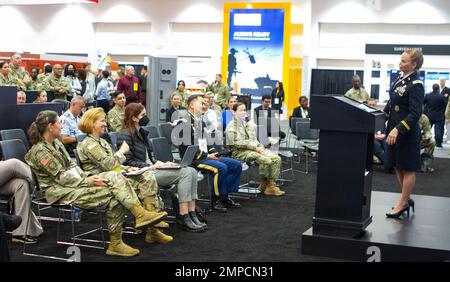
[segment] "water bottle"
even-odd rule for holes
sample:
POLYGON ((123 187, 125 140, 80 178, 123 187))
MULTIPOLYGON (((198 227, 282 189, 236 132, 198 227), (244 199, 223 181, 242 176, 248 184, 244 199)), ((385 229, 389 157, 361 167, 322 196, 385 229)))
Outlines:
POLYGON ((74 220, 78 222, 79 221, 81 220, 81 212, 80 208, 74 207, 74 220))

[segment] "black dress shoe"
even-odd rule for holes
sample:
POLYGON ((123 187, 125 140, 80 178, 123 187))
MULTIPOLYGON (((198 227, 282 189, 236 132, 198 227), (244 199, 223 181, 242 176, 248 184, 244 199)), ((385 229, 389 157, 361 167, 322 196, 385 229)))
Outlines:
POLYGON ((6 213, 2 213, 2 215, 0 218, 3 219, 3 223, 5 227, 6 231, 12 231, 19 227, 22 222, 22 218, 20 216, 7 214, 6 213))
POLYGON ((197 213, 192 211, 188 213, 190 214, 189 215, 191 219, 196 225, 200 226, 205 230, 207 230, 208 229, 207 224, 201 222, 198 218, 196 214, 197 213))
POLYGON ((239 208, 242 206, 239 203, 235 202, 231 199, 229 198, 225 198, 227 199, 222 199, 222 202, 226 208, 239 208))
POLYGON ((183 230, 196 233, 204 231, 204 228, 194 223, 188 213, 183 215, 180 215, 181 221, 180 223, 183 229, 183 230))
POLYGON ((213 200, 212 205, 212 211, 218 211, 224 213, 228 212, 226 207, 222 202, 221 200, 213 200))
POLYGON ((26 236, 13 236, 12 238, 12 242, 15 243, 29 244, 33 244, 37 243, 37 238, 25 235, 26 236))

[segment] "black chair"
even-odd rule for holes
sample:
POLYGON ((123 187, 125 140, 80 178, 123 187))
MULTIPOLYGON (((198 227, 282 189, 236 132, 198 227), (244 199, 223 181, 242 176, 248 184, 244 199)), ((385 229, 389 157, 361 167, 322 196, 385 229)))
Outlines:
POLYGON ((7 129, 3 130, 0 130, 0 134, 1 140, 7 140, 18 139, 22 141, 25 146, 26 150, 28 151, 30 147, 30 145, 24 131, 21 129, 7 129))
POLYGON ((162 162, 172 162, 175 160, 171 151, 171 147, 168 141, 165 137, 158 137, 156 138, 150 138, 150 143, 152 148, 152 152, 155 159, 162 162))
POLYGON ((87 136, 87 134, 83 133, 79 134, 76 134, 75 136, 77 143, 81 143, 87 136))
MULTIPOLYGON (((296 123, 296 130, 297 142, 299 142, 301 147, 303 147, 305 155, 305 171, 298 171, 306 174, 309 172, 308 167, 308 154, 311 152, 319 152, 319 129, 310 129, 310 120, 304 121, 300 121, 296 123)), ((299 160, 301 155, 299 151, 299 160)))
POLYGON ((161 123, 160 125, 159 123, 159 128, 160 136, 166 138, 166 139, 169 143, 171 146, 173 143, 171 137, 172 132, 173 128, 171 124, 167 123, 161 123))
POLYGON ((25 162, 25 156, 27 152, 25 146, 21 140, 17 139, 11 139, 13 140, 8 140, 0 141, 0 146, 2 154, 4 160, 15 158, 22 161, 23 162, 25 162))
POLYGON ((158 131, 158 128, 154 126, 143 126, 144 129, 149 132, 148 137, 149 139, 154 138, 156 138, 161 137, 158 131))
POLYGON ((68 110, 70 106, 70 102, 66 100, 62 99, 54 99, 50 102, 55 103, 62 103, 63 105, 63 112, 68 110))

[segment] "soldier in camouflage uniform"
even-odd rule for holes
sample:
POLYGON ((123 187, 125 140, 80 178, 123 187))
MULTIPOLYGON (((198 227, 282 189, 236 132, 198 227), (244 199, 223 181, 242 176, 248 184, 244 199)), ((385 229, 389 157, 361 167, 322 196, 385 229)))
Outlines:
POLYGON ((259 173, 261 177, 260 191, 266 195, 282 196, 286 193, 276 186, 276 180, 280 174, 281 162, 281 158, 277 155, 271 154, 256 138, 255 127, 251 128, 249 123, 245 123, 246 106, 242 103, 238 103, 234 105, 235 115, 233 119, 227 126, 226 131, 227 144, 232 146, 232 150, 233 158, 248 162, 249 161, 255 161, 259 166, 259 173))
POLYGON ((57 64, 55 64, 53 68, 53 73, 48 76, 44 83, 44 89, 48 91, 53 91, 55 96, 54 95, 55 99, 61 99, 66 100, 67 98, 67 94, 71 92, 71 82, 63 76, 62 75, 63 69, 61 65, 57 64))
POLYGON ((39 70, 37 67, 33 67, 31 70, 31 78, 26 85, 27 86, 27 90, 31 90, 38 91, 45 89, 44 88, 43 82, 38 78, 38 74, 39 70))
MULTIPOLYGON (((21 55, 17 53, 15 53, 11 55, 10 60, 10 75, 13 77, 18 79, 23 85, 27 85, 29 83, 30 77, 27 71, 22 67, 21 68, 22 60, 21 55)), ((21 89, 24 90, 26 89, 21 89)))
POLYGON ((123 124, 125 116, 125 110, 126 98, 124 93, 120 91, 116 91, 112 96, 113 97, 113 101, 115 105, 107 114, 107 120, 108 128, 110 132, 120 132, 123 128, 123 124))
MULTIPOLYGON (((122 169, 129 171, 137 170, 138 168, 122 166, 126 159, 125 155, 129 150, 127 143, 123 142, 119 150, 114 154, 110 144, 105 140, 99 137, 105 132, 106 125, 105 118, 105 114, 102 108, 95 108, 87 111, 80 120, 79 126, 80 130, 88 135, 84 140, 77 145, 77 151, 81 166, 89 175, 99 174, 103 172, 114 171, 122 171, 122 169)), ((157 201, 158 185, 154 173, 149 170, 141 174, 127 177, 128 182, 133 188, 140 200, 144 203, 147 210, 153 212, 157 209, 163 209, 162 201, 157 201)), ((157 227, 168 228, 168 224, 164 222, 151 227, 147 231, 146 242, 153 242, 166 243, 171 242, 173 238, 161 232, 157 227)))
POLYGON ((16 77, 12 76, 10 73, 10 68, 8 63, 6 62, 0 62, 0 86, 15 86, 20 90, 25 90, 26 88, 25 84, 16 77))
POLYGON ((185 81, 181 80, 177 82, 177 88, 171 95, 172 98, 175 95, 179 95, 180 99, 180 105, 185 108, 187 107, 187 103, 186 103, 188 96, 188 95, 185 91, 185 81))
POLYGON ((225 109, 230 95, 230 90, 228 86, 222 83, 222 75, 217 73, 216 78, 216 82, 212 83, 209 89, 209 91, 213 92, 216 96, 216 104, 220 106, 223 109, 225 109))
POLYGON ((50 203, 71 204, 84 209, 105 208, 111 241, 107 250, 107 255, 128 256, 138 255, 139 251, 125 244, 122 240, 121 229, 127 209, 135 216, 135 228, 144 228, 150 225, 158 223, 168 213, 153 213, 146 210, 142 207, 136 194, 126 178, 120 173, 113 171, 106 172, 90 176, 73 163, 59 139, 61 135, 61 126, 58 115, 53 111, 41 111, 28 130, 30 140, 34 145, 26 155, 25 159, 36 175, 40 188, 45 191, 46 200, 50 203))
POLYGON ((369 95, 365 89, 360 86, 361 82, 360 77, 356 75, 352 77, 353 87, 346 92, 345 96, 358 101, 362 103, 368 101, 369 97, 369 95))
POLYGON ((418 122, 422 132, 422 137, 420 143, 420 149, 424 149, 424 153, 422 155, 422 161, 425 165, 426 169, 423 169, 427 172, 432 172, 435 170, 429 165, 433 157, 434 150, 436 145, 435 139, 432 136, 431 129, 431 125, 428 118, 425 114, 422 114, 418 122))

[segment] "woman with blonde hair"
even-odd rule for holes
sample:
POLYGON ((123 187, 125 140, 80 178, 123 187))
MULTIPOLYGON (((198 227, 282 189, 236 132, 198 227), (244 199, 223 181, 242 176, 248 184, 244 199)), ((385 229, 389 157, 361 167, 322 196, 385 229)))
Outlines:
POLYGON ((84 209, 93 209, 100 208, 105 209, 110 238, 110 243, 105 254, 117 256, 134 256, 139 254, 139 250, 129 246, 122 241, 122 227, 126 210, 130 211, 135 219, 135 228, 143 228, 161 221, 167 213, 152 213, 144 209, 134 191, 125 177, 114 171, 103 172, 98 174, 89 174, 85 172, 72 162, 60 139, 62 126, 58 114, 53 111, 42 111, 38 115, 28 131, 31 143, 34 144, 24 158, 35 174, 40 187, 45 193, 45 197, 48 203, 71 204, 84 209))
MULTIPOLYGON (((105 111, 101 108, 94 108, 85 112, 79 123, 79 129, 88 135, 85 139, 77 145, 77 151, 82 169, 91 175, 109 171, 116 171, 120 173, 123 169, 130 173, 139 169, 121 165, 126 160, 125 155, 129 150, 127 143, 123 143, 118 151, 114 153, 110 144, 105 140, 100 137, 106 130, 105 111)), ((161 206, 157 194, 157 183, 153 173, 147 171, 137 175, 127 177, 138 197, 144 204, 144 208, 151 213, 157 213, 157 208, 161 206)), ((169 224, 162 222, 148 228, 146 234, 145 241, 150 243, 154 242, 165 243, 172 241, 172 237, 164 234, 156 227, 167 228, 169 224)))

